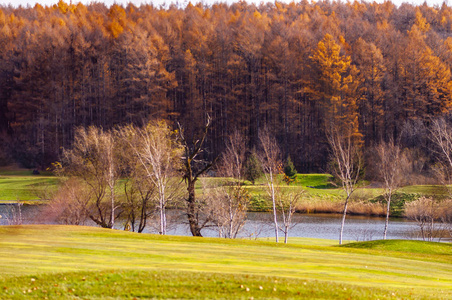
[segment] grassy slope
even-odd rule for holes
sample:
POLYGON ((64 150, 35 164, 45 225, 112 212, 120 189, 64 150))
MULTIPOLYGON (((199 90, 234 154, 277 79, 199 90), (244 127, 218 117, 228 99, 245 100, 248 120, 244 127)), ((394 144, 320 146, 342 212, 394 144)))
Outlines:
POLYGON ((55 177, 43 176, 0 176, 0 201, 7 200, 4 202, 9 202, 18 200, 25 201, 37 200, 44 196, 48 193, 56 190, 58 185, 59 179, 55 177))
POLYGON ((71 295, 82 298, 103 298, 114 297, 127 298, 140 297, 149 298, 153 297, 232 298, 286 298, 303 297, 328 299, 333 298, 393 299, 397 297, 419 299, 427 298, 442 299, 452 299, 452 249, 450 245, 425 243, 412 241, 408 245, 403 242, 351 244, 347 247, 324 246, 325 241, 321 241, 316 245, 305 245, 313 241, 300 239, 297 243, 286 245, 260 241, 145 235, 96 228, 61 226, 27 226, 19 227, 5 226, 0 228, 0 298, 22 298, 24 294, 35 297, 65 298, 71 295), (434 245, 432 251, 429 245, 434 245))
POLYGON ((18 200, 23 201, 30 201, 37 200, 41 198, 45 198, 57 189, 59 181, 58 177, 52 176, 51 172, 43 172, 39 175, 33 175, 31 170, 12 167, 0 167, 0 202, 13 202, 18 200))

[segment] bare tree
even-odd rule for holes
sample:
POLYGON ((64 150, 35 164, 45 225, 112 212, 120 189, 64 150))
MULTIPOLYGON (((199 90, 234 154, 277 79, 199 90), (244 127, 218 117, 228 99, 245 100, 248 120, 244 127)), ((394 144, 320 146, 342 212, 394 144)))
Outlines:
POLYGON ((19 201, 15 202, 17 203, 9 204, 7 205, 6 214, 6 219, 8 223, 8 225, 22 225, 23 223, 23 217, 22 210, 23 202, 19 201))
POLYGON ((246 222, 246 213, 249 200, 249 195, 243 184, 243 172, 245 161, 245 155, 246 149, 244 136, 236 131, 226 140, 226 149, 222 156, 217 170, 220 175, 225 178, 223 186, 217 187, 211 192, 211 197, 215 199, 212 204, 216 207, 215 212, 213 215, 213 221, 218 229, 221 237, 231 238, 235 238, 246 222))
POLYGON ((85 221, 89 218, 89 207, 92 191, 89 187, 77 178, 70 178, 64 182, 50 202, 48 206, 42 214, 42 218, 49 220, 56 221, 64 224, 77 225, 83 225, 85 221))
POLYGON ((194 139, 190 142, 185 136, 182 126, 179 123, 179 138, 182 144, 183 149, 182 162, 182 176, 187 186, 188 197, 185 199, 187 214, 190 230, 193 236, 202 236, 201 231, 208 223, 210 221, 208 217, 201 221, 202 205, 196 198, 195 189, 195 185, 199 178, 213 166, 214 161, 210 162, 200 159, 211 123, 210 117, 208 117, 202 133, 200 139, 194 139))
POLYGON ((390 208, 392 197, 398 188, 402 186, 404 178, 408 169, 408 161, 398 145, 397 146, 392 139, 388 142, 383 141, 375 147, 376 160, 375 165, 379 180, 383 182, 384 196, 386 203, 386 216, 383 239, 386 239, 389 220, 390 208))
POLYGON ((330 146, 331 152, 332 174, 341 181, 343 189, 346 195, 343 209, 339 239, 339 244, 342 244, 343 230, 349 201, 351 196, 356 189, 361 170, 362 170, 362 154, 360 144, 360 137, 354 132, 352 126, 338 127, 331 126, 327 132, 327 138, 330 146))
POLYGON ((130 230, 134 232, 142 233, 146 227, 149 219, 158 209, 156 203, 152 201, 155 193, 155 187, 149 185, 146 177, 134 171, 127 174, 128 177, 125 179, 124 188, 124 195, 125 199, 124 206, 124 213, 126 220, 124 227, 125 230, 130 230))
POLYGON ((267 192, 269 197, 272 202, 273 219, 275 230, 276 243, 279 241, 278 234, 279 229, 278 225, 277 214, 277 195, 279 192, 278 179, 278 175, 282 167, 281 152, 278 144, 274 136, 269 132, 268 128, 265 128, 259 132, 259 137, 260 147, 257 155, 262 167, 266 181, 267 192))
POLYGON ((300 199, 304 191, 300 189, 300 190, 296 191, 292 191, 285 193, 281 193, 278 198, 277 204, 278 210, 281 216, 282 220, 283 227, 280 227, 280 229, 284 234, 284 243, 288 242, 289 229, 290 230, 293 224, 293 216, 296 210, 296 205, 300 199))
POLYGON ((450 213, 451 200, 435 200, 432 198, 422 197, 417 200, 405 204, 405 216, 409 219, 416 221, 420 229, 423 240, 433 241, 436 237, 439 241, 444 236, 450 235, 449 218, 448 214, 450 213))
POLYGON ((246 222, 247 206, 249 199, 249 193, 242 187, 230 185, 226 182, 224 186, 210 186, 206 180, 201 180, 203 187, 203 192, 204 206, 201 208, 204 214, 208 216, 210 222, 218 232, 219 237, 229 238, 232 239, 236 238, 246 222))
POLYGON ((129 145, 132 143, 139 142, 139 139, 129 135, 136 131, 129 131, 130 127, 124 127, 119 129, 118 129, 122 142, 122 150, 121 161, 123 165, 124 175, 124 195, 125 199, 124 208, 124 213, 126 220, 124 229, 128 228, 134 232, 136 231, 140 233, 146 228, 149 219, 158 209, 155 201, 154 200, 156 192, 156 187, 148 180, 146 172, 141 162, 137 159, 134 148, 129 145))
POLYGON ((92 195, 94 199, 94 207, 90 209, 89 216, 93 221, 102 227, 107 228, 113 228, 115 222, 115 218, 119 216, 120 211, 117 211, 118 205, 116 201, 115 187, 120 175, 120 170, 118 162, 118 151, 121 151, 116 146, 116 139, 112 132, 102 130, 101 128, 89 127, 88 129, 82 128, 76 128, 74 142, 72 148, 64 150, 63 174, 80 178, 84 182, 89 186, 92 195))
POLYGON ((438 161, 434 168, 438 178, 442 183, 448 190, 450 195, 452 195, 451 185, 452 181, 452 128, 445 118, 440 118, 432 120, 430 131, 430 135, 431 139, 437 147, 438 161))
POLYGON ((234 131, 228 138, 226 141, 226 145, 224 153, 222 155, 220 163, 218 169, 221 175, 229 177, 234 180, 232 182, 237 185, 241 185, 243 181, 244 177, 243 171, 244 171, 246 148, 245 139, 242 134, 238 131, 234 131))
POLYGON ((128 137, 129 144, 133 151, 138 161, 140 162, 147 179, 151 185, 155 186, 158 197, 158 207, 160 224, 159 233, 165 236, 167 227, 166 208, 169 200, 171 199, 172 191, 176 190, 180 182, 177 180, 182 148, 176 141, 175 137, 168 125, 162 121, 155 124, 149 123, 146 127, 139 129, 130 126, 122 131, 122 136, 128 137))

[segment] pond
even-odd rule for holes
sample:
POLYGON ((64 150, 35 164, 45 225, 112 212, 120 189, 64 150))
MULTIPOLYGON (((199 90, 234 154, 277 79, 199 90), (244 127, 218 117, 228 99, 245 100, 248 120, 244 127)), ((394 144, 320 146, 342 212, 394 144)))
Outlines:
MULTIPOLYGON (((290 230, 289 237, 301 237, 330 239, 337 240, 339 235, 341 215, 325 214, 296 214, 294 217, 294 225, 290 230)), ((351 216, 347 216, 344 231, 343 240, 361 241, 382 239, 385 219, 376 217, 351 216)), ((252 212, 248 214, 246 223, 239 235, 240 237, 249 238, 274 238, 274 229, 271 213, 259 212, 252 212)), ((400 218, 392 218, 389 224, 387 236, 388 239, 420 239, 419 228, 415 222, 400 218)), ((169 223, 168 234, 173 235, 190 235, 190 233, 185 216, 182 211, 173 210, 168 212, 169 223)), ((37 206, 23 206, 21 209, 22 224, 46 223, 53 224, 49 221, 39 221, 41 207, 37 206)), ((15 221, 11 218, 18 215, 18 208, 10 205, 0 205, 0 225, 8 225, 15 221)), ((219 236, 213 228, 207 228, 202 231, 204 236, 213 237, 219 236)), ((145 231, 149 233, 157 233, 157 230, 150 225, 145 231)), ((93 222, 87 221, 84 225, 95 226, 93 222)), ((116 229, 122 229, 119 223, 116 229)), ((279 233, 282 238, 284 233, 279 233)))
MULTIPOLYGON (((289 237, 301 237, 331 239, 338 239, 340 229, 341 215, 325 214, 296 214, 294 217, 294 225, 289 232, 289 237)), ((365 217, 359 216, 347 216, 344 231, 343 239, 346 240, 360 241, 382 239, 385 220, 384 218, 365 217)), ((238 236, 251 238, 256 237, 274 237, 274 227, 271 213, 248 213, 247 222, 238 236)), ((396 218, 392 218, 389 224, 387 236, 388 239, 416 239, 421 237, 417 234, 419 229, 416 223, 404 219, 396 218)), ((171 229, 167 234, 184 235, 189 235, 189 228, 184 224, 180 224, 175 228, 171 229)), ((217 232, 213 229, 205 229, 202 235, 213 237, 218 236, 217 232)), ((280 238, 285 235, 280 231, 280 238)))

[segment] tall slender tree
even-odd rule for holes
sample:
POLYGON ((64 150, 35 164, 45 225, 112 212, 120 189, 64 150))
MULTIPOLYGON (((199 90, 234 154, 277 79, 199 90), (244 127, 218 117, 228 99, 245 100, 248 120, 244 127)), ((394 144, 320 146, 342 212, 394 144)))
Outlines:
POLYGON ((356 189, 360 174, 363 166, 363 162, 361 148, 361 142, 360 137, 355 134, 353 124, 348 123, 348 126, 344 126, 338 127, 334 126, 330 126, 327 132, 327 136, 331 152, 331 162, 333 175, 341 181, 342 188, 345 193, 345 198, 341 222, 339 238, 339 244, 342 244, 343 238, 343 233, 348 206, 350 198, 356 189))
POLYGON ((278 184, 280 180, 279 180, 278 176, 282 167, 281 150, 274 136, 270 133, 268 128, 264 128, 259 135, 260 147, 258 153, 258 157, 263 170, 266 181, 267 193, 272 203, 273 221, 274 225, 276 242, 279 242, 279 231, 277 215, 277 199, 279 196, 280 188, 278 184))
POLYGON ((384 196, 386 200, 386 214, 385 225, 383 235, 383 239, 386 239, 389 220, 391 201, 394 194, 398 188, 402 185, 404 177, 406 176, 408 161, 398 145, 392 139, 388 142, 382 142, 375 147, 376 155, 376 169, 378 173, 378 179, 383 182, 384 196))

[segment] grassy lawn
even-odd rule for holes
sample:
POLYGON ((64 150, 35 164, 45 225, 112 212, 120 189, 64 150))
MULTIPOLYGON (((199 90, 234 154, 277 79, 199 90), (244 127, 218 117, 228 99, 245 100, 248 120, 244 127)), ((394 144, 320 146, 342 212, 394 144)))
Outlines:
POLYGON ((12 166, 10 167, 0 167, 0 203, 4 202, 9 203, 17 201, 25 201, 30 203, 39 202, 43 199, 49 199, 54 192, 58 189, 59 178, 53 176, 51 172, 47 171, 41 171, 39 175, 33 175, 33 170, 27 169, 23 169, 12 166))
POLYGON ((401 192, 416 194, 421 194, 427 196, 434 196, 432 197, 439 196, 448 196, 448 192, 446 188, 444 186, 432 185, 414 185, 412 186, 407 186, 400 189, 401 192))
POLYGON ((332 246, 336 241, 305 239, 297 239, 295 243, 287 245, 261 241, 147 235, 96 228, 68 226, 2 226, 0 230, 0 299, 46 298, 53 299, 78 298, 101 299, 124 298, 128 299, 139 298, 288 298, 351 299, 452 299, 452 246, 448 244, 428 243, 416 241, 398 241, 349 244, 345 247, 332 246))
POLYGON ((18 200, 27 201, 39 200, 43 198, 47 198, 46 196, 57 190, 59 179, 56 177, 49 176, 31 175, 25 176, 21 175, 11 176, 2 175, 0 178, 0 202, 10 202, 18 200))

